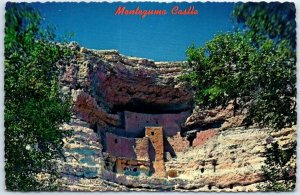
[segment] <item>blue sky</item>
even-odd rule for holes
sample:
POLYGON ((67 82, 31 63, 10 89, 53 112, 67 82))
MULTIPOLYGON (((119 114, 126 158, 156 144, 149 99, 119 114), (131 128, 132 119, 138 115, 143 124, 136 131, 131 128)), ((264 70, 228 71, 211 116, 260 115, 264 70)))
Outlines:
POLYGON ((57 27, 57 35, 61 36, 67 34, 74 33, 73 40, 85 47, 95 49, 117 49, 121 53, 126 55, 153 59, 157 61, 177 61, 186 59, 185 52, 188 47, 193 43, 197 46, 202 46, 216 34, 229 31, 233 29, 233 23, 231 20, 231 13, 233 9, 234 3, 146 3, 142 2, 134 3, 119 3, 32 3, 31 6, 37 8, 41 13, 44 18, 46 23, 57 27), (167 10, 168 14, 163 16, 147 16, 143 19, 139 16, 115 16, 114 14, 118 6, 126 6, 126 9, 134 9, 138 6, 141 10, 158 9, 163 9, 167 10), (170 10, 176 5, 183 9, 193 6, 198 10, 198 15, 180 16, 170 14, 170 10))

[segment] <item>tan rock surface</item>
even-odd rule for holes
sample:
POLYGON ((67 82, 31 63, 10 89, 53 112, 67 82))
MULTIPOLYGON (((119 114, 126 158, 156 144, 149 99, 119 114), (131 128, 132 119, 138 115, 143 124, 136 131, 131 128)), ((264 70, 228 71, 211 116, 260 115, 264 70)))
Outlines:
POLYGON ((138 108, 141 106, 147 106, 151 109, 162 109, 170 111, 177 110, 183 110, 191 107, 192 98, 192 94, 190 90, 179 82, 178 78, 182 70, 181 64, 185 62, 155 62, 148 59, 128 57, 120 54, 115 50, 94 50, 83 48, 73 42, 69 47, 77 52, 75 56, 68 63, 60 62, 61 72, 61 76, 60 80, 63 86, 67 87, 64 91, 70 94, 72 90, 80 89, 92 96, 100 107, 109 112, 111 108, 120 107, 133 107, 138 108))
MULTIPOLYGON (((261 170, 265 157, 264 158, 265 147, 270 136, 284 147, 295 142, 296 127, 284 129, 278 132, 274 132, 269 129, 259 129, 254 127, 248 128, 238 127, 220 131, 210 139, 201 147, 192 147, 182 153, 178 153, 177 157, 165 163, 167 173, 170 170, 176 170, 178 177, 169 177, 165 179, 156 179, 152 177, 141 176, 139 177, 119 175, 111 172, 113 180, 107 181, 105 175, 109 173, 103 169, 103 160, 101 150, 102 146, 98 142, 98 135, 89 128, 87 123, 75 119, 71 125, 65 125, 64 128, 74 132, 70 137, 65 139, 65 153, 67 157, 67 161, 62 163, 62 176, 63 190, 78 191, 109 191, 113 190, 120 191, 135 190, 139 191, 152 190, 161 190, 163 187, 165 190, 186 191, 257 191, 256 185, 263 182, 261 170)), ((291 163, 295 166, 295 160, 291 163)))
MULTIPOLYGON (((185 84, 178 81, 182 69, 180 65, 183 62, 156 62, 146 59, 124 56, 113 50, 92 50, 80 47, 77 43, 73 43, 68 46, 77 52, 72 60, 68 63, 60 62, 61 68, 61 76, 62 92, 71 96, 74 102, 73 110, 75 115, 70 124, 65 124, 62 128, 74 133, 65 139, 64 152, 66 156, 66 161, 60 160, 60 166, 62 190, 77 191, 126 191, 130 190, 139 191, 159 191, 163 190, 186 191, 257 191, 256 185, 265 181, 260 168, 264 164, 266 144, 277 141, 282 149, 290 148, 296 140, 296 126, 276 132, 270 129, 264 129, 256 127, 241 127, 244 115, 234 115, 231 103, 225 108, 220 108, 209 110, 201 110, 196 107, 182 126, 183 131, 165 139, 174 150, 175 156, 164 154, 159 156, 159 170, 172 173, 169 177, 161 178, 142 176, 128 176, 112 172, 105 169, 101 141, 106 132, 117 133, 124 130, 124 127, 120 127, 124 122, 119 112, 132 108, 134 112, 155 111, 162 113, 185 111, 192 108, 192 93, 185 84), (195 136, 194 140, 187 136, 182 134, 188 132, 195 136), (97 133, 93 131, 95 125, 97 133)), ((142 140, 133 150, 143 151, 138 155, 146 160, 147 154, 142 140)), ((296 156, 289 163, 293 170, 296 166, 296 156)), ((161 141, 161 148, 166 148, 161 141)), ((159 151, 160 155, 164 151, 159 151)))

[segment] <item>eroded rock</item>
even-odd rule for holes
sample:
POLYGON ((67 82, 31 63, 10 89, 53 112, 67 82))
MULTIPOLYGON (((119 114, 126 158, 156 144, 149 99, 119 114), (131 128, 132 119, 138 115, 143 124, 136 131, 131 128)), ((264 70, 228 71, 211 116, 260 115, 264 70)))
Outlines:
MULTIPOLYGON (((67 64, 61 63, 61 75, 62 93, 72 96, 74 117, 70 124, 64 124, 63 129, 73 132, 71 136, 65 139, 64 152, 66 156, 66 161, 60 161, 62 189, 73 191, 168 191, 257 191, 257 185, 265 181, 260 167, 264 164, 266 147, 272 142, 277 141, 283 150, 291 147, 296 141, 296 127, 287 128, 277 132, 271 129, 264 129, 253 126, 247 128, 242 126, 244 115, 235 115, 232 104, 226 107, 208 110, 202 110, 192 105, 193 101, 192 93, 186 85, 178 81, 182 69, 179 62, 155 62, 151 60, 124 56, 115 50, 92 50, 81 47, 75 43, 71 43, 68 47, 77 52, 72 60, 67 64)), ((288 164, 291 168, 291 175, 295 173, 296 159, 294 155, 288 164)))

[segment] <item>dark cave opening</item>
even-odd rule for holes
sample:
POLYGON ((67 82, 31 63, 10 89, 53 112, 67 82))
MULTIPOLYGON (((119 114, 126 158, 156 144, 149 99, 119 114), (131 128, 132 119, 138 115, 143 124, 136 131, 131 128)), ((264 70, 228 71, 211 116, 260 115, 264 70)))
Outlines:
POLYGON ((190 103, 180 104, 164 104, 150 103, 140 99, 134 98, 131 101, 126 104, 122 105, 115 104, 112 108, 111 113, 115 114, 115 113, 119 112, 123 112, 125 110, 133 112, 149 114, 162 114, 171 113, 169 114, 183 112, 191 109, 192 107, 190 103))

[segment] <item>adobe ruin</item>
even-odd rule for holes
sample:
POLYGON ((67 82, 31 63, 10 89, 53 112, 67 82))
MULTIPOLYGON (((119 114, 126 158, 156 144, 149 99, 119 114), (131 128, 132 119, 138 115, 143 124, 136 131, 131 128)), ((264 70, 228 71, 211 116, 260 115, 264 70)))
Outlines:
POLYGON ((166 170, 165 163, 167 161, 171 158, 175 158, 177 152, 182 152, 184 148, 190 147, 186 137, 182 137, 180 134, 181 130, 181 125, 185 122, 186 118, 190 115, 190 111, 185 111, 180 113, 164 114, 150 114, 125 111, 123 114, 124 120, 123 129, 116 130, 111 128, 106 129, 98 128, 101 132, 102 138, 103 151, 105 155, 105 169, 120 174, 135 176, 143 175, 157 177, 166 177, 169 170, 166 170))

